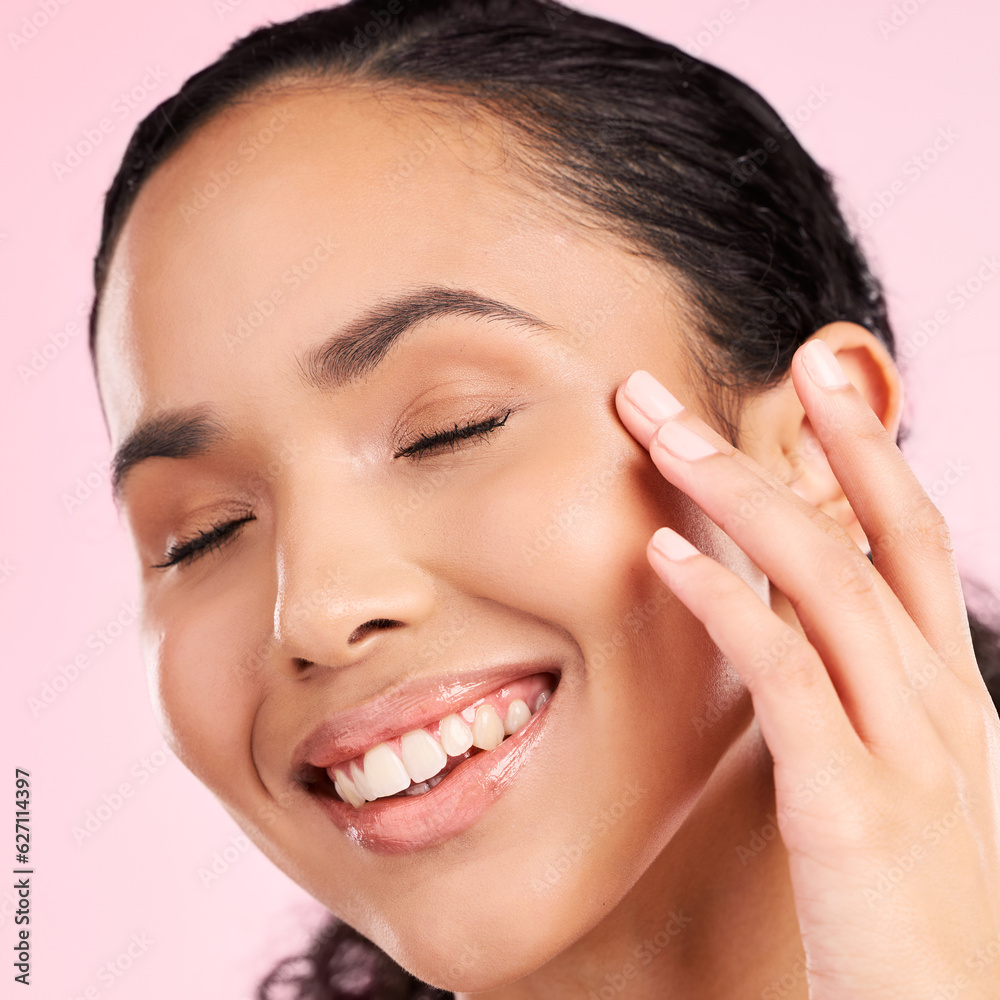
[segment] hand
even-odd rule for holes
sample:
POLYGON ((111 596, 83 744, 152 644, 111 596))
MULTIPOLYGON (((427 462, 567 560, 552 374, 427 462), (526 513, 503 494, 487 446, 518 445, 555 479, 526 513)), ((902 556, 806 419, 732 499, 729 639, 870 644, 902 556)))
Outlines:
POLYGON ((760 730, 773 758, 778 826, 788 857, 812 1000, 996 1000, 1000 995, 1000 722, 976 663, 947 526, 877 417, 844 374, 826 344, 815 338, 799 348, 790 367, 795 391, 873 550, 871 563, 836 521, 812 506, 678 403, 650 374, 635 373, 619 387, 616 401, 621 418, 667 480, 692 498, 790 600, 807 638, 781 620, 742 579, 665 526, 653 535, 646 550, 651 566, 704 627, 749 689, 760 730))

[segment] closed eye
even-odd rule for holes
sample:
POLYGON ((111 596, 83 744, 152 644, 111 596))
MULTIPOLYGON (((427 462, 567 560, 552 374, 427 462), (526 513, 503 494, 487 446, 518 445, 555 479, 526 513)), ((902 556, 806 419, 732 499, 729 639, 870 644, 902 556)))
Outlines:
POLYGON ((187 564, 211 551, 220 549, 228 541, 234 538, 243 525, 255 519, 251 514, 242 518, 219 523, 187 540, 176 543, 169 548, 162 563, 151 565, 155 569, 166 569, 174 565, 187 564))
MULTIPOLYGON (((479 422, 471 422, 461 426, 456 423, 452 428, 421 436, 397 452, 394 457, 421 457, 449 446, 453 452, 462 446, 462 442, 475 438, 486 439, 498 428, 504 426, 513 409, 508 409, 504 413, 479 422)), ((233 539, 245 524, 256 519, 251 514, 241 518, 222 522, 186 540, 176 543, 169 548, 162 563, 151 565, 156 569, 166 569, 176 565, 185 565, 210 552, 220 550, 224 544, 233 539)))
POLYGON ((509 409, 502 414, 483 421, 460 426, 456 423, 453 428, 428 435, 423 435, 410 444, 396 452, 395 457, 410 457, 417 455, 418 461, 426 453, 437 450, 445 445, 449 445, 452 451, 461 446, 460 442, 470 438, 486 438, 505 423, 513 410, 509 409))

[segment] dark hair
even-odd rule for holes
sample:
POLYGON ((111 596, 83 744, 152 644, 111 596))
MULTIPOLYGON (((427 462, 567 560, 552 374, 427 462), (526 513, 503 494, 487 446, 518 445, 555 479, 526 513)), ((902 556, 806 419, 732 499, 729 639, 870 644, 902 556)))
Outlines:
MULTIPOLYGON (((89 324, 92 353, 100 300, 116 240, 143 182, 201 123, 262 87, 296 79, 398 85, 448 113, 455 101, 504 123, 516 141, 505 152, 541 192, 548 192, 669 273, 683 291, 697 335, 688 346, 704 370, 707 394, 720 425, 735 445, 740 401, 786 378, 793 353, 816 329, 833 320, 851 320, 865 326, 896 356, 883 293, 840 212, 830 175, 813 161, 770 105, 754 90, 725 71, 623 25, 579 13, 553 0, 378 0, 353 1, 255 30, 190 79, 138 125, 106 197, 100 245, 94 264, 95 298, 89 324)), ((453 995, 421 983, 345 923, 333 918, 306 955, 283 961, 259 987, 257 1000, 361 998, 441 998, 453 995)), ((1000 639, 970 614, 975 650, 995 703, 1000 704, 1000 639)))

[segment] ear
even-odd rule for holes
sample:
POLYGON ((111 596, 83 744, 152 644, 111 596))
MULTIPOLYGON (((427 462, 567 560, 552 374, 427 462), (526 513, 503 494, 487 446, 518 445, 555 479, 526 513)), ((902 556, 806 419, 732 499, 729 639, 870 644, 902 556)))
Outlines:
MULTIPOLYGON (((865 552, 870 549, 860 525, 832 471, 788 376, 778 385, 759 394, 745 405, 740 418, 740 445, 742 450, 771 471, 800 496, 839 522, 865 552)), ((809 339, 823 339, 834 353, 851 382, 861 393, 894 439, 898 435, 904 399, 902 382, 897 368, 886 348, 869 330, 855 323, 840 321, 823 326, 809 339)))

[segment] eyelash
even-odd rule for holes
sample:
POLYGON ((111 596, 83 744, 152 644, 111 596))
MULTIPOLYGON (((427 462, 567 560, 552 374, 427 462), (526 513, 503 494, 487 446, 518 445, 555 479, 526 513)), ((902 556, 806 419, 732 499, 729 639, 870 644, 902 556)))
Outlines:
POLYGON ((234 537, 244 524, 255 519, 251 514, 239 519, 220 523, 186 541, 174 544, 168 549, 163 563, 151 565, 152 569, 167 569, 175 565, 188 564, 211 551, 221 549, 224 543, 234 537))
POLYGON ((475 423, 468 423, 461 427, 456 423, 452 428, 430 435, 424 435, 396 453, 395 457, 409 457, 416 454, 418 462, 422 456, 441 445, 450 444, 453 453, 456 449, 456 442, 472 437, 486 438, 495 430, 504 425, 513 410, 508 408, 501 417, 497 416, 475 423))
MULTIPOLYGON (((224 544, 234 538, 244 524, 256 519, 252 514, 238 519, 220 523, 186 541, 174 544, 168 550, 162 563, 151 565, 153 569, 167 569, 176 565, 186 565, 211 551, 221 549, 224 544)), ((457 423, 451 428, 429 435, 423 435, 396 453, 394 457, 411 457, 416 455, 418 462, 427 452, 431 452, 448 443, 454 453, 458 442, 473 437, 485 439, 497 429, 505 424, 513 410, 509 409, 501 416, 496 416, 484 421, 466 424, 460 427, 457 423)))

